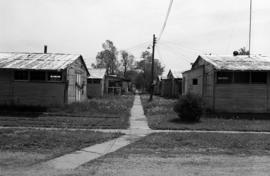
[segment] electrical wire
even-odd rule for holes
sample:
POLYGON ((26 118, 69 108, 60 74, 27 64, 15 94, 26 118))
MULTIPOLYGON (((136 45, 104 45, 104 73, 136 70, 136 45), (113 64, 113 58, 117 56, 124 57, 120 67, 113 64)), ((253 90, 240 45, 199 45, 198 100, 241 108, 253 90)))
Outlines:
POLYGON ((173 0, 170 0, 169 8, 168 9, 166 15, 165 20, 162 27, 161 31, 157 40, 159 41, 161 38, 163 34, 166 27, 169 15, 170 14, 173 2, 173 0))

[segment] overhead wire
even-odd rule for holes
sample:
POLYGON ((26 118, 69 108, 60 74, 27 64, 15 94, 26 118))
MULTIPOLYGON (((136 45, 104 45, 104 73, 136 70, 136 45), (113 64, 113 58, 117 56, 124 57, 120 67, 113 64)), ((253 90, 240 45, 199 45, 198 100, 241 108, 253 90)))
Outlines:
POLYGON ((173 0, 170 0, 170 3, 166 14, 165 21, 164 22, 161 30, 159 36, 157 40, 159 41, 161 38, 163 34, 166 27, 169 16, 172 8, 173 2, 173 0))

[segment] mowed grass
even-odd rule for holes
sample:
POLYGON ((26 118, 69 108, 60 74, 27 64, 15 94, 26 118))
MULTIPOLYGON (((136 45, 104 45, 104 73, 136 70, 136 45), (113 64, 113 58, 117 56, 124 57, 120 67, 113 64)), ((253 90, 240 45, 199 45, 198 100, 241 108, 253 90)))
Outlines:
MULTIPOLYGON (((42 127, 69 128, 94 128, 117 129, 125 129, 129 127, 129 122, 130 110, 133 104, 134 96, 132 95, 123 95, 121 96, 106 96, 102 98, 97 98, 91 99, 86 102, 80 103, 75 103, 68 105, 64 107, 50 108, 47 109, 43 112, 36 115, 31 115, 31 112, 27 112, 26 116, 22 113, 23 114, 4 115, 0 116, 0 122, 1 126, 9 126, 42 127)), ((37 112, 33 112, 33 114, 37 114, 37 112)))
POLYGON ((20 129, 0 129, 0 168, 11 168, 28 166, 34 164, 54 158, 58 156, 90 146, 95 144, 104 142, 111 139, 121 136, 121 133, 107 133, 84 131, 65 131, 67 130, 56 131, 52 130, 48 131, 44 130, 20 129))
POLYGON ((125 157, 136 154, 147 156, 162 157, 175 157, 178 155, 191 153, 194 154, 216 154, 243 155, 247 156, 254 155, 270 155, 270 134, 233 134, 211 133, 193 133, 195 132, 181 133, 173 132, 171 133, 153 133, 132 144, 125 147, 110 155, 117 155, 125 157))
POLYGON ((133 175, 179 175, 179 173, 186 175, 218 175, 222 172, 222 175, 235 175, 235 170, 237 171, 237 175, 256 175, 253 169, 252 174, 248 174, 242 171, 251 167, 257 166, 264 171, 262 175, 267 175, 267 171, 270 153, 270 135, 258 134, 231 134, 209 133, 152 133, 144 138, 113 153, 109 154, 83 165, 70 175, 82 176, 93 175, 129 175, 130 172, 133 175))
MULTIPOLYGON (((177 115, 173 110, 173 107, 177 101, 176 99, 167 99, 160 97, 155 96, 152 102, 148 102, 148 96, 142 94, 141 98, 144 109, 145 114, 148 120, 148 124, 152 129, 171 130, 211 130, 218 131, 222 130, 227 131, 270 131, 270 120, 254 120, 256 119, 256 115, 251 119, 237 119, 232 116, 231 115, 231 119, 227 113, 226 118, 216 117, 212 115, 203 115, 199 123, 189 123, 181 121, 177 115)), ((268 118, 270 119, 270 114, 268 118)))

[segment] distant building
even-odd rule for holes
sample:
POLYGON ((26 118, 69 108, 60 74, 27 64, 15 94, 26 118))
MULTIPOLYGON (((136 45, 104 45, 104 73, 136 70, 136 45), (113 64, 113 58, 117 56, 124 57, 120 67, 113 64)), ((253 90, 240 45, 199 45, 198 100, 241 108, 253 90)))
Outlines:
POLYGON ((45 106, 60 106, 71 103, 83 101, 87 99, 86 84, 89 73, 82 56, 81 55, 41 53, 0 53, 0 105, 22 105, 45 106))
POLYGON ((108 94, 112 94, 119 95, 130 92, 132 88, 131 80, 120 77, 116 75, 107 75, 105 79, 105 93, 108 94))
POLYGON ((87 94, 89 98, 94 97, 102 97, 104 94, 104 87, 105 83, 106 69, 88 69, 90 73, 90 75, 87 80, 87 94))
POLYGON ((190 70, 183 73, 183 94, 191 93, 196 94, 201 96, 205 102, 208 109, 213 111, 220 112, 247 113, 263 113, 270 112, 270 58, 262 56, 251 56, 250 58, 247 56, 226 56, 202 55, 197 57, 197 59, 190 70))
POLYGON ((161 82, 159 86, 160 86, 160 95, 164 97, 173 98, 178 98, 181 94, 182 96, 182 73, 179 71, 175 71, 169 70, 168 74, 167 75, 160 78, 161 82))
POLYGON ((168 79, 170 80, 171 92, 169 96, 174 98, 178 98, 181 94, 182 96, 182 72, 180 71, 174 71, 170 70, 167 76, 168 79))

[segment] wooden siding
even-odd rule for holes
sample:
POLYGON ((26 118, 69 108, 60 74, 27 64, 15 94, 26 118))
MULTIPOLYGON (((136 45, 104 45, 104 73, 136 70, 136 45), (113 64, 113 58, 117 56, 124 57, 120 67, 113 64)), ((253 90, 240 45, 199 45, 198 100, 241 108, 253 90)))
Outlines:
POLYGON ((63 105, 64 103, 64 90, 65 84, 62 82, 40 82, 18 81, 14 81, 13 76, 13 71, 11 70, 1 70, 0 73, 0 104, 3 105, 29 105, 42 106, 63 105))
POLYGON ((87 73, 86 68, 85 68, 81 59, 82 58, 78 58, 77 60, 70 65, 67 69, 67 79, 68 83, 67 90, 67 103, 72 103, 77 101, 79 100, 76 100, 76 89, 79 90, 80 90, 80 99, 79 101, 86 101, 87 99, 87 73), (80 85, 76 84, 77 80, 77 74, 81 75, 81 83, 80 85))
POLYGON ((228 112, 237 112, 241 113, 256 112, 267 112, 267 85, 263 85, 237 84, 216 84, 215 91, 215 110, 217 111, 228 112))
POLYGON ((186 91, 182 93, 185 94, 190 93, 195 94, 202 96, 203 92, 203 67, 199 67, 197 68, 192 70, 192 71, 184 73, 183 76, 185 80, 185 83, 182 85, 185 87, 182 89, 186 91), (197 85, 193 85, 193 79, 197 79, 198 80, 198 84, 197 85))
POLYGON ((104 94, 104 79, 102 79, 99 84, 89 83, 87 85, 87 96, 90 97, 102 97, 104 94))

